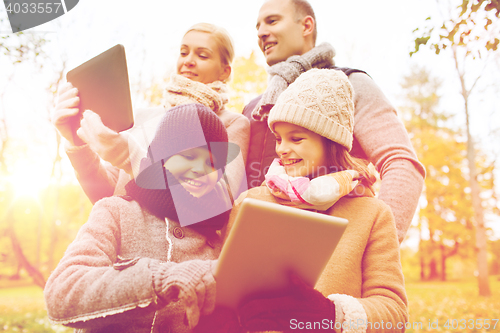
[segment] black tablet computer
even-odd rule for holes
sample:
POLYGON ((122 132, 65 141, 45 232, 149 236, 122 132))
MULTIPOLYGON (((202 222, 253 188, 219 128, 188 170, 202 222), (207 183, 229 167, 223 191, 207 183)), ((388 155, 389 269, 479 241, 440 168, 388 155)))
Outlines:
POLYGON ((124 45, 118 44, 68 72, 66 76, 68 82, 69 82, 79 90, 80 104, 79 106, 80 110, 79 117, 75 117, 74 124, 75 128, 79 128, 79 120, 83 111, 88 109, 100 115, 103 122, 109 128, 118 132, 131 128, 134 123, 129 81, 124 45))

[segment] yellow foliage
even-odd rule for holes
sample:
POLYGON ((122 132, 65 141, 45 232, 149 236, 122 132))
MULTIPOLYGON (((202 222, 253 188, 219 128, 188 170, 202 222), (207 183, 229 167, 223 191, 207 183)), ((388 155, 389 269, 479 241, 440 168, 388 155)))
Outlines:
POLYGON ((253 51, 248 58, 242 56, 238 57, 233 61, 232 70, 232 78, 229 84, 229 102, 227 106, 228 109, 240 113, 243 111, 244 106, 250 102, 254 98, 263 93, 267 87, 267 74, 264 68, 256 63, 256 57, 253 51))

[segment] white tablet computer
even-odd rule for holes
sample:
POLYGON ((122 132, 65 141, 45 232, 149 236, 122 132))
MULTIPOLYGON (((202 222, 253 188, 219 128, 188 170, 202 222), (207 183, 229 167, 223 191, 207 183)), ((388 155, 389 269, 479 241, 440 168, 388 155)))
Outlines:
MULTIPOLYGON (((131 128, 134 124, 129 82, 124 46, 120 44, 118 44, 75 68, 67 73, 66 77, 69 82, 79 90, 80 104, 80 115, 85 110, 89 109, 99 114, 104 124, 108 127, 118 132, 131 128)), ((79 117, 75 117, 74 126, 79 127, 79 117)))
POLYGON ((319 213, 262 201, 249 198, 245 198, 242 203, 236 219, 221 252, 215 274, 216 284, 216 304, 234 308, 247 299, 258 296, 260 294, 266 295, 285 290, 289 285, 289 274, 292 270, 309 285, 314 286, 329 260, 347 225, 347 220, 319 213))

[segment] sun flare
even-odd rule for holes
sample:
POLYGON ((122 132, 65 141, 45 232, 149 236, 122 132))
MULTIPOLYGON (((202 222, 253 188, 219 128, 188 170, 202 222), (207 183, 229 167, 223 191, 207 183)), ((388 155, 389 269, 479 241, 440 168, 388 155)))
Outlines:
POLYGON ((16 199, 21 197, 25 197, 38 198, 41 190, 45 189, 48 185, 48 177, 42 174, 41 170, 36 168, 26 166, 25 162, 24 165, 19 167, 14 168, 14 172, 10 174, 7 178, 7 182, 9 182, 12 187, 14 191, 14 198, 16 199))

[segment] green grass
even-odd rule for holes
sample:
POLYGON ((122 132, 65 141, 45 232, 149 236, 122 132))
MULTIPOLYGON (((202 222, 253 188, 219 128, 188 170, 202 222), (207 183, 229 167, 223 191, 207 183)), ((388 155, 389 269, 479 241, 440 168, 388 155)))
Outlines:
MULTIPOLYGON (((448 319, 451 327, 453 319, 459 320, 464 319, 469 326, 469 320, 484 319, 490 319, 490 326, 494 324, 491 319, 500 319, 500 281, 492 276, 490 284, 493 296, 488 298, 478 297, 476 281, 448 282, 408 282, 406 286, 410 308, 410 324, 422 322, 421 328, 415 325, 415 329, 409 328, 407 333, 428 332, 500 332, 500 320, 495 329, 470 329, 450 328, 443 327, 448 319), (429 321, 433 323, 438 322, 437 329, 429 328, 429 321)), ((38 333, 55 332, 72 332, 72 329, 57 325, 51 325, 47 318, 43 296, 41 288, 32 286, 0 288, 0 332, 34 332, 38 333)), ((456 321, 455 327, 461 323, 456 321)))
POLYGON ((58 325, 51 325, 48 319, 45 306, 42 288, 34 286, 17 287, 0 289, 0 332, 20 332, 37 333, 60 332, 73 332, 73 329, 68 328, 58 325))
POLYGON ((423 282, 407 283, 406 286, 407 294, 409 299, 410 313, 410 322, 422 322, 422 328, 408 329, 408 333, 420 332, 500 332, 500 320, 498 321, 495 329, 493 329, 494 322, 491 319, 500 319, 500 281, 496 278, 492 277, 490 280, 490 288, 492 292, 492 296, 488 298, 478 296, 478 289, 476 280, 461 282, 423 282), (490 329, 478 329, 480 323, 474 324, 476 319, 490 319, 490 329), (429 321, 433 323, 438 322, 437 329, 429 329, 429 321), (459 321, 464 319, 467 327, 464 329, 460 327, 464 322, 459 321), (448 319, 449 327, 444 327, 448 319), (453 323, 453 319, 459 320, 453 323))

